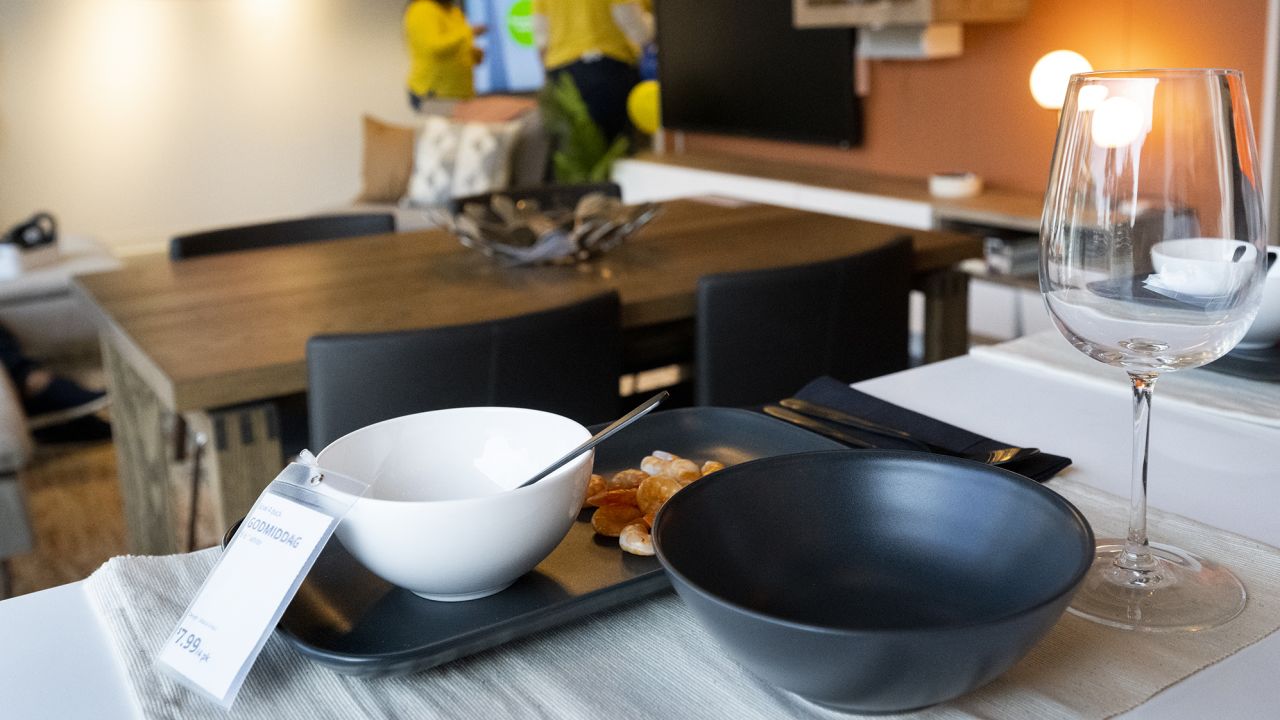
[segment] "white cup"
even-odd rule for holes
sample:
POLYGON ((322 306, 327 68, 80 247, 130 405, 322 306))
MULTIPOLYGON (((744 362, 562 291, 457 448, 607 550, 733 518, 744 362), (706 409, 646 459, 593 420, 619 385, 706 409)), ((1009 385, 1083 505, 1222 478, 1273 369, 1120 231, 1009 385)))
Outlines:
POLYGON ((1221 238, 1185 238, 1156 243, 1151 250, 1151 258, 1157 274, 1149 281, 1176 293, 1201 297, 1224 297, 1237 291, 1254 271, 1258 254, 1256 246, 1244 241, 1221 238), (1240 248, 1244 248, 1239 258, 1234 257, 1240 248))
POLYGON ((1278 259, 1272 262, 1267 274, 1261 307, 1253 323, 1237 347, 1244 349, 1259 349, 1273 346, 1280 341, 1280 267, 1280 246, 1268 246, 1268 255, 1278 259))

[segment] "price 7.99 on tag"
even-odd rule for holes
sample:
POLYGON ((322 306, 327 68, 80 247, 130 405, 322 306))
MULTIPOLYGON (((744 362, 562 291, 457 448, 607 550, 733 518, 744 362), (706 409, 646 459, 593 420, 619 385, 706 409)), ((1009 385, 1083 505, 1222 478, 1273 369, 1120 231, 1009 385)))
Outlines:
POLYGON ((196 657, 199 662, 204 663, 209 661, 210 655, 208 649, 202 649, 203 638, 196 634, 188 631, 187 627, 178 627, 173 641, 178 647, 196 657))
POLYGON ((335 520, 331 516, 277 494, 264 492, 243 522, 237 534, 159 652, 159 662, 180 681, 225 706, 229 706, 278 619, 293 596, 315 554, 328 538, 335 520))

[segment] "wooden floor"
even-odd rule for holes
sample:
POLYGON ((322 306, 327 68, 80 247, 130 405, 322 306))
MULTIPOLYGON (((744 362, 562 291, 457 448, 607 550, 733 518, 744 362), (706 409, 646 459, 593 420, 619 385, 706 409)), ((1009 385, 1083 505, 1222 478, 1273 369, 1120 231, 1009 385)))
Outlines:
POLYGON ((34 537, 34 552, 12 557, 8 562, 12 595, 20 595, 83 579, 109 558, 125 552, 125 532, 113 445, 108 441, 99 443, 40 447, 33 463, 19 474, 34 537))

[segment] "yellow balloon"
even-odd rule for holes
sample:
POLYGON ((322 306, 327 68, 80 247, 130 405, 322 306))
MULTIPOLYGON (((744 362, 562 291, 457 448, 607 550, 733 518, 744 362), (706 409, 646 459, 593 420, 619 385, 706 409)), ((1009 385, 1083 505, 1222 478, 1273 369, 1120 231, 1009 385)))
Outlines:
POLYGON ((646 134, 654 134, 660 126, 660 108, 659 85, 657 81, 647 80, 636 85, 630 93, 627 102, 627 108, 629 116, 633 124, 637 129, 646 134))

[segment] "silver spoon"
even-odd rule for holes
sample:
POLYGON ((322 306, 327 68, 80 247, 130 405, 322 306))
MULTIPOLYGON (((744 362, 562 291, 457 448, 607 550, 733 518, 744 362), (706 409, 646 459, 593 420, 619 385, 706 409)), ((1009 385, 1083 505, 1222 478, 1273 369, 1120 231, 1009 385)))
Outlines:
POLYGON ((525 487, 536 483, 578 456, 594 447, 601 442, 649 412, 669 396, 669 391, 662 391, 597 433, 585 442, 558 459, 545 469, 538 473, 517 487, 525 487))

